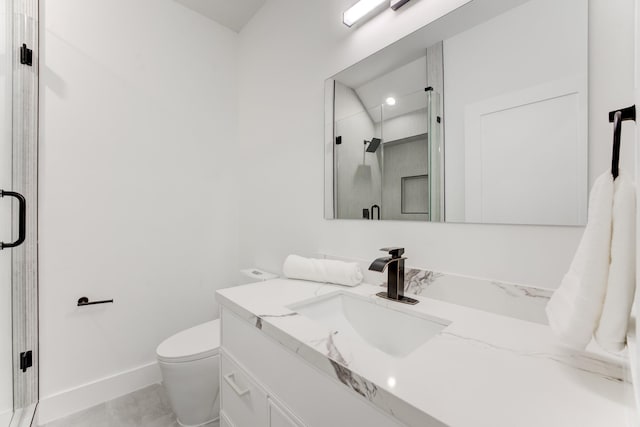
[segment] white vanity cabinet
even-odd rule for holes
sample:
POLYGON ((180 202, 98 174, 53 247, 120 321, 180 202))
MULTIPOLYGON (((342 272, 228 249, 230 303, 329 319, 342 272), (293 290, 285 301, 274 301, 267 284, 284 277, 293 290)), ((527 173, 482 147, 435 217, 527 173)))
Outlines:
POLYGON ((228 309, 223 307, 222 311, 221 358, 221 427, 347 427, 356 426, 379 427, 398 427, 404 425, 381 411, 330 376, 316 368, 228 309))
POLYGON ((269 427, 302 427, 305 425, 300 421, 292 414, 288 410, 281 406, 272 398, 268 398, 269 422, 269 427))

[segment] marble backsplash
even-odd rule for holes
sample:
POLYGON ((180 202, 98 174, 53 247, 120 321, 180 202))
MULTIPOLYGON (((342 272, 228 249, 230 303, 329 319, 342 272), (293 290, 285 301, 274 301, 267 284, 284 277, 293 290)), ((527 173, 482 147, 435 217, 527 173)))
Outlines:
MULTIPOLYGON (((536 323, 547 324, 545 307, 553 292, 552 290, 482 279, 437 272, 413 267, 405 267, 405 294, 413 294, 469 307, 536 323)), ((386 286, 386 274, 378 273, 367 270, 371 261, 321 254, 323 258, 355 262, 360 264, 365 276, 365 282, 386 286)))

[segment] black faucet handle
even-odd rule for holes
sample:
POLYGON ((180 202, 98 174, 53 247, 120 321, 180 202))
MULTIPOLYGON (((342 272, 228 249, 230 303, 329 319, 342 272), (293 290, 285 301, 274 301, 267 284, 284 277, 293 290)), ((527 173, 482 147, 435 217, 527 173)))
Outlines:
POLYGON ((401 247, 389 247, 387 248, 382 248, 379 250, 386 252, 388 252, 393 258, 397 258, 401 257, 404 253, 405 249, 401 247))

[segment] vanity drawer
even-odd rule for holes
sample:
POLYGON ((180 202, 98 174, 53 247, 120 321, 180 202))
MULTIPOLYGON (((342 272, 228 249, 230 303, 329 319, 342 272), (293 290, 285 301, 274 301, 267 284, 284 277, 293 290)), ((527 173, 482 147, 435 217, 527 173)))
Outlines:
POLYGON ((271 397, 268 399, 269 415, 269 427, 304 427, 304 424, 300 421, 292 414, 273 399, 271 397))
POLYGON ((267 395, 243 370, 228 358, 225 354, 221 354, 221 409, 227 419, 226 423, 236 427, 267 427, 268 411, 267 395))

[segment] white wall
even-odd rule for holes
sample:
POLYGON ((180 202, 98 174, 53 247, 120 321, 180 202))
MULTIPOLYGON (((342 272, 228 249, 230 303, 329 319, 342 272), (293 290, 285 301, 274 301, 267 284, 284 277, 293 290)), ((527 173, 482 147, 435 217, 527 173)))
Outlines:
POLYGON ((214 291, 231 283, 237 269, 237 205, 233 191, 236 149, 237 89, 237 34, 171 0, 101 1, 65 0, 41 3, 42 40, 40 126, 40 266, 41 422, 138 387, 158 376, 153 367, 156 346, 170 334, 217 316, 214 291), (76 300, 81 296, 97 299, 115 298, 114 304, 77 309, 76 300), (113 375, 110 381, 87 385, 113 375))
MULTIPOLYGON (((406 246, 410 264, 444 271, 555 288, 569 264, 582 232, 580 227, 505 226, 452 224, 323 220, 323 81, 330 76, 438 17, 466 1, 427 0, 411 2, 397 13, 387 10, 360 27, 348 29, 340 23, 341 12, 351 4, 349 0, 312 1, 270 0, 240 35, 239 146, 243 156, 240 198, 240 249, 242 265, 256 265, 268 270, 279 271, 284 257, 291 252, 313 254, 319 251, 340 255, 374 259, 384 245, 406 246), (256 215, 256 208, 269 206, 256 215)), ((590 160, 591 170, 605 170, 610 158, 611 128, 606 119, 606 111, 633 103, 633 0, 590 0, 590 23, 592 27, 590 54, 590 138, 599 144, 590 160)))
MULTIPOLYGON (((609 111, 634 104, 634 72, 635 0, 621 0, 613 2, 604 0, 589 0, 589 27, 590 31, 589 50, 589 178, 591 184, 605 170, 611 165, 612 125, 606 121, 609 111)), ((635 147, 632 122, 623 123, 621 151, 621 168, 628 170, 635 170, 634 157, 635 147)))

